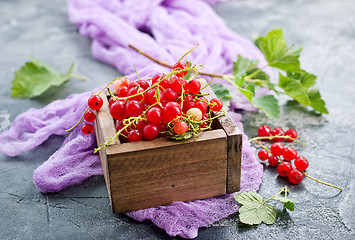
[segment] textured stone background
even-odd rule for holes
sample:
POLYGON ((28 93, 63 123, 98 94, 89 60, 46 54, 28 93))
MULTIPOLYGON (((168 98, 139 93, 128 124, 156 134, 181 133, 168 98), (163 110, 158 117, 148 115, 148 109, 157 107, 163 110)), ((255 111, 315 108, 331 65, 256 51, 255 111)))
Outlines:
MULTIPOLYGON (((302 67, 319 77, 317 85, 327 103, 330 114, 324 117, 295 105, 281 97, 283 115, 280 121, 268 120, 262 113, 244 113, 245 132, 250 136, 255 135, 258 126, 265 123, 285 128, 294 127, 298 129, 302 141, 307 142, 307 147, 295 146, 300 153, 308 157, 310 164, 309 174, 345 188, 341 194, 336 190, 305 179, 300 185, 292 186, 290 198, 294 200, 296 204, 294 212, 279 211, 276 223, 270 226, 264 225, 249 227, 240 225, 237 214, 224 219, 210 227, 200 229, 198 239, 354 239, 354 225, 355 217, 353 200, 354 190, 354 125, 355 111, 353 106, 355 91, 354 77, 355 27, 355 2, 351 0, 334 1, 330 0, 299 0, 295 1, 273 0, 258 1, 254 0, 222 3, 214 7, 217 12, 231 28, 243 36, 250 39, 257 34, 264 34, 274 28, 282 27, 288 41, 304 47, 301 57, 302 67)), ((54 100, 63 98, 72 93, 86 91, 104 83, 118 75, 116 69, 99 62, 92 58, 90 52, 90 40, 78 34, 75 26, 67 21, 65 0, 40 1, 1 0, 0 5, 0 101, 3 107, 0 108, 0 131, 8 128, 15 117, 31 107, 40 108, 54 100), (14 73, 26 60, 26 54, 41 59, 54 66, 62 72, 66 72, 72 61, 76 62, 75 73, 87 76, 87 81, 72 79, 61 87, 53 88, 43 96, 30 100, 10 98, 11 81, 14 73)), ((103 177, 99 176, 90 179, 84 183, 56 194, 40 194, 32 182, 33 171, 51 155, 63 143, 64 137, 54 136, 34 150, 12 158, 0 154, 0 239, 170 239, 164 231, 155 226, 150 222, 138 223, 123 215, 116 215, 111 213, 103 177)), ((278 176, 275 168, 265 167, 265 176, 259 192, 266 197, 272 195, 288 182, 278 176)))

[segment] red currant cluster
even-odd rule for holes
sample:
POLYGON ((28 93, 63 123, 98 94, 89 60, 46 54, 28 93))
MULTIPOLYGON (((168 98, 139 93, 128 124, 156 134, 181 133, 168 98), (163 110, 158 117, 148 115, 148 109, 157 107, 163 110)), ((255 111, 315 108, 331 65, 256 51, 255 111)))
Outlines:
MULTIPOLYGON (((192 69, 182 62, 178 62, 174 67, 171 73, 167 75, 156 75, 149 81, 143 80, 131 81, 125 78, 119 78, 112 83, 117 94, 113 95, 110 91, 109 107, 110 113, 115 120, 115 125, 117 134, 122 142, 132 142, 139 141, 143 139, 152 140, 159 136, 159 134, 164 134, 170 137, 187 133, 191 133, 191 136, 198 132, 209 129, 212 123, 213 116, 211 111, 217 112, 222 109, 223 105, 221 99, 215 98, 209 101, 200 93, 201 87, 200 81, 193 79, 186 80, 182 78, 192 69)), ((94 110, 98 110, 103 106, 103 101, 99 95, 94 95, 89 98, 88 103, 89 109, 94 110)), ((94 130, 94 126, 87 122, 82 128, 83 134, 91 134, 94 130)), ((88 110, 84 115, 84 119, 88 122, 93 122, 96 117, 92 111, 88 110)))
POLYGON ((285 133, 282 128, 276 128, 272 130, 267 125, 263 125, 258 128, 258 133, 259 139, 265 138, 274 140, 277 143, 273 143, 269 149, 260 143, 259 144, 265 148, 258 152, 258 156, 260 160, 264 161, 268 160, 269 166, 277 166, 278 164, 277 170, 280 176, 284 177, 288 177, 290 182, 297 184, 301 182, 303 178, 303 172, 307 169, 309 164, 307 159, 302 156, 298 156, 297 151, 293 148, 289 147, 285 147, 282 143, 278 142, 285 139, 289 142, 295 141, 299 133, 294 129, 288 129, 285 133), (294 169, 290 161, 294 161, 295 168, 294 169))

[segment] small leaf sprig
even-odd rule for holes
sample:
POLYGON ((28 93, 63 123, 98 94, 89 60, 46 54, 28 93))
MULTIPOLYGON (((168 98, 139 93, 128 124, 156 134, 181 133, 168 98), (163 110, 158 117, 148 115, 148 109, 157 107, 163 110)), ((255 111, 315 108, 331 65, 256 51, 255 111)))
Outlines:
POLYGON ((263 222, 266 224, 272 224, 276 221, 277 211, 273 205, 265 204, 271 200, 279 201, 284 203, 284 208, 294 212, 294 202, 288 199, 287 197, 289 190, 285 185, 278 193, 263 201, 263 197, 259 194, 254 191, 238 193, 234 195, 234 198, 239 204, 243 205, 239 209, 239 217, 241 222, 249 225, 253 225, 260 224, 263 222))
MULTIPOLYGON (((248 101, 265 113, 267 117, 276 119, 280 118, 280 109, 278 101, 273 95, 256 96, 255 91, 258 87, 267 88, 277 94, 285 94, 299 103, 312 108, 321 113, 328 114, 328 111, 318 89, 313 88, 316 83, 316 76, 301 69, 299 59, 302 48, 294 48, 294 45, 287 46, 281 29, 276 29, 271 31, 267 34, 256 39, 255 44, 264 55, 267 62, 265 66, 258 67, 260 61, 246 58, 240 55, 237 56, 237 61, 233 63, 233 75, 225 75, 200 71, 201 75, 224 79, 235 89, 244 95, 248 101), (269 67, 279 70, 278 79, 278 83, 271 82, 269 76, 264 70, 269 67)), ((227 102, 234 96, 226 86, 219 84, 213 87, 218 98, 225 96, 224 100, 224 105, 229 106, 227 102)), ((155 62, 164 66, 172 68, 173 66, 165 62, 159 60, 153 57, 141 50, 131 45, 128 46, 155 62)))

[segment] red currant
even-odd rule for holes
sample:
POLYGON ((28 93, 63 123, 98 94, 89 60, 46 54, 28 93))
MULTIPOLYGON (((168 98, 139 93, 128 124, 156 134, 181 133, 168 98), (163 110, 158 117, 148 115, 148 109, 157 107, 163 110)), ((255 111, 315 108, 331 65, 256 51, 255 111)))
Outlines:
POLYGON ((144 138, 148 140, 152 140, 156 138, 159 134, 159 129, 157 125, 149 123, 148 125, 143 128, 143 134, 144 138))
POLYGON ((296 150, 293 148, 285 148, 282 154, 283 155, 283 159, 287 161, 291 161, 295 159, 296 158, 298 154, 296 150))
POLYGON ((162 101, 165 102, 170 102, 175 101, 177 97, 177 93, 173 90, 170 88, 166 88, 163 93, 162 96, 162 101))
POLYGON ((174 77, 171 77, 171 81, 170 88, 177 92, 177 93, 181 93, 183 88, 184 88, 184 84, 186 81, 182 79, 174 77))
POLYGON ((195 79, 194 79, 190 81, 186 86, 188 92, 195 94, 199 94, 201 88, 201 84, 200 81, 199 81, 195 79))
POLYGON ((298 171, 300 170, 294 169, 292 170, 291 170, 288 177, 290 182, 294 184, 298 184, 303 180, 303 176, 302 172, 298 171))
MULTIPOLYGON (((135 86, 128 90, 127 96, 132 96, 137 94, 143 91, 145 91, 139 87, 137 87, 135 86)), ((129 98, 129 100, 135 100, 139 102, 142 102, 144 99, 144 94, 139 94, 139 95, 129 98)))
POLYGON ((289 137, 293 138, 293 139, 287 139, 285 140, 289 142, 293 142, 294 141, 292 140, 297 138, 298 134, 296 130, 291 128, 289 129, 285 132, 285 136, 289 136, 289 137))
POLYGON ((113 99, 115 98, 110 98, 109 101, 109 107, 111 107, 111 106, 116 100, 113 99))
POLYGON ((95 113, 94 113, 90 111, 88 112, 86 112, 84 116, 84 119, 88 122, 94 122, 96 118, 96 117, 95 113))
POLYGON ((185 99, 183 100, 188 101, 193 101, 193 96, 191 94, 187 94, 186 96, 185 94, 185 99))
POLYGON ((145 90, 149 88, 150 86, 148 82, 143 80, 137 80, 136 82, 141 88, 145 90))
POLYGON ((152 107, 152 108, 148 110, 147 114, 147 118, 149 122, 157 125, 162 121, 162 112, 160 108, 156 107, 152 107))
MULTIPOLYGON (((173 70, 182 70, 186 68, 187 67, 185 63, 181 62, 176 63, 173 67, 173 70)), ((185 76, 188 72, 189 71, 183 71, 179 73, 174 74, 178 77, 182 77, 185 76)))
POLYGON ((269 155, 268 151, 264 149, 263 149, 258 152, 258 156, 261 161, 264 161, 268 159, 269 155))
POLYGON ((283 154, 284 149, 284 145, 281 143, 275 143, 271 145, 270 150, 271 154, 276 155, 274 156, 279 156, 283 154))
POLYGON ((128 101, 125 105, 125 109, 128 115, 128 116, 133 117, 137 117, 141 115, 143 111, 143 105, 139 102, 135 100, 130 100, 132 101, 128 101))
POLYGON ((81 129, 82 133, 86 134, 87 135, 91 134, 94 130, 94 126, 92 124, 88 124, 88 123, 84 125, 83 125, 81 129))
POLYGON ((186 122, 182 121, 179 121, 175 123, 174 126, 174 132, 178 134, 182 134, 186 133, 186 132, 188 128, 188 126, 186 122))
POLYGON ((134 129, 130 131, 127 136, 128 137, 128 141, 130 142, 134 142, 141 141, 143 137, 143 135, 141 131, 137 129, 134 129))
MULTIPOLYGON (((271 133, 272 136, 285 136, 285 133, 283 129, 278 127, 278 128, 273 129, 271 133)), ((273 138, 274 141, 279 142, 277 141, 281 141, 285 138, 273 138)))
POLYGON ((206 128, 209 126, 209 123, 207 115, 203 115, 201 121, 200 125, 199 123, 201 129, 206 128))
POLYGON ((217 98, 213 98, 215 99, 211 99, 209 103, 210 108, 211 110, 216 112, 221 110, 223 106, 223 102, 219 99, 217 98))
POLYGON ((283 177, 288 177, 290 172, 291 172, 292 168, 292 165, 288 162, 282 162, 278 165, 277 170, 278 174, 283 177))
POLYGON ((276 166, 277 165, 279 160, 278 159, 276 156, 272 155, 270 157, 269 155, 268 162, 270 166, 276 166))
POLYGON ((181 108, 179 104, 175 102, 168 102, 163 110, 163 121, 167 123, 171 122, 173 120, 178 116, 181 116, 181 108))
POLYGON ((117 96, 120 97, 127 97, 128 93, 128 87, 126 86, 121 86, 117 91, 117 96))
POLYGON ((114 88, 116 91, 117 93, 118 91, 118 89, 123 86, 128 87, 131 82, 129 81, 131 80, 125 79, 118 79, 120 80, 116 80, 113 84, 114 88))
POLYGON ((261 125, 258 129, 258 136, 261 137, 266 137, 271 136, 271 130, 269 126, 265 125, 261 125))
POLYGON ((90 109, 94 110, 98 110, 102 107, 103 103, 103 101, 101 97, 97 95, 92 95, 88 100, 88 105, 90 109))
POLYGON ((149 104, 154 104, 159 101, 163 94, 160 89, 159 91, 157 88, 152 88, 154 89, 150 89, 147 93, 147 99, 149 104))
POLYGON ((303 156, 299 156, 295 159, 294 163, 295 167, 299 170, 301 171, 305 171, 308 168, 309 164, 308 160, 303 156))
POLYGON ((142 131, 143 129, 147 124, 147 122, 143 120, 138 120, 140 121, 136 121, 134 125, 134 129, 138 129, 138 130, 142 131))
POLYGON ((204 102, 200 101, 196 101, 194 107, 200 109, 203 115, 206 114, 208 107, 208 105, 204 102))
POLYGON ((190 109, 194 107, 195 103, 191 101, 185 101, 184 100, 183 105, 182 111, 185 113, 190 109))
POLYGON ((113 118, 117 120, 121 120, 127 117, 127 113, 126 112, 125 107, 122 101, 116 101, 111 105, 110 109, 110 113, 113 118))

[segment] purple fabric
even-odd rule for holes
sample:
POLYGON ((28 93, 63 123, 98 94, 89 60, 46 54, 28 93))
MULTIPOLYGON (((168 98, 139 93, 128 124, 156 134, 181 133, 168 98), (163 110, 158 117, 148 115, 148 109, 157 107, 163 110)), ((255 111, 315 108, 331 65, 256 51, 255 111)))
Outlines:
MULTIPOLYGON (((253 44, 232 32, 205 2, 197 0, 155 0, 149 1, 127 0, 68 0, 68 12, 70 21, 78 25, 80 33, 92 39, 92 53, 95 58, 114 66, 122 73, 129 76, 131 80, 135 80, 134 64, 142 78, 169 71, 170 70, 156 64, 128 48, 126 44, 132 44, 159 59, 172 63, 178 60, 184 53, 198 42, 200 46, 185 58, 196 64, 205 64, 204 70, 223 74, 230 74, 235 60, 238 54, 254 59, 259 59, 262 65, 266 63, 263 57, 253 44)), ((64 130, 73 125, 79 119, 87 105, 87 99, 91 92, 72 95, 63 100, 57 100, 41 109, 31 109, 17 117, 10 128, 0 134, 0 152, 10 156, 14 156, 34 148, 44 142, 52 134, 63 135, 67 134, 64 130)), ((96 144, 95 135, 84 136, 78 128, 71 132, 61 147, 45 162, 34 171, 34 182, 41 192, 54 192, 62 190, 71 185, 79 183, 94 175, 103 174, 98 155, 92 155, 92 150, 96 144)), ((237 211, 238 206, 230 194, 219 197, 185 203, 179 202, 166 206, 127 213, 131 217, 139 221, 149 219, 172 236, 180 236, 186 238, 193 238, 197 236, 198 228, 208 225, 237 211)), ((262 167, 255 158, 253 149, 244 134, 242 165, 242 191, 257 190, 262 180, 262 167)), ((237 94, 232 102, 232 107, 250 110, 254 109, 242 95, 237 94)), ((233 118, 241 129, 240 115, 230 112, 233 118)), ((219 0, 209 0, 213 4, 219 0)))

